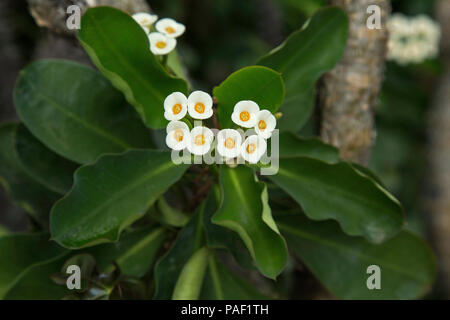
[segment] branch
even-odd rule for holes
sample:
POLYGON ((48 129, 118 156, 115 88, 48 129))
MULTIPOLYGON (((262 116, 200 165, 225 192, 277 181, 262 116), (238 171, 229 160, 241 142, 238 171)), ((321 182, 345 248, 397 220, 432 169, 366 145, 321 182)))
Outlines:
POLYGON ((75 31, 67 29, 66 24, 67 15, 66 10, 71 5, 77 5, 81 8, 83 12, 89 7, 102 6, 112 6, 122 10, 131 14, 138 12, 149 12, 150 9, 145 0, 28 0, 30 11, 38 26, 47 28, 56 33, 71 35, 75 33, 75 31))
POLYGON ((339 148, 343 159, 367 165, 370 155, 370 151, 376 135, 373 112, 381 86, 383 75, 388 33, 384 26, 390 11, 390 2, 386 0, 330 0, 330 4, 338 6, 345 10, 349 16, 350 24, 348 43, 342 59, 335 68, 324 76, 319 95, 319 104, 321 108, 321 136, 323 140, 339 148), (368 16, 366 12, 369 5, 378 5, 382 10, 382 29, 371 30, 367 28, 366 23, 368 16))

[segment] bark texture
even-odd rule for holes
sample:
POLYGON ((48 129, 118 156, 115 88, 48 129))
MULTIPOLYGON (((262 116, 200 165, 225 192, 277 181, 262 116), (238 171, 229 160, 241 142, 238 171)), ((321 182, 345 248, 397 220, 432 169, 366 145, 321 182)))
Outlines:
POLYGON ((122 10, 131 14, 138 12, 149 12, 150 9, 145 0, 28 0, 30 11, 38 26, 47 28, 57 33, 70 35, 76 32, 73 30, 68 30, 66 26, 67 14, 67 8, 71 5, 78 5, 84 12, 88 7, 103 6, 112 6, 122 10))
POLYGON ((373 110, 377 102, 383 77, 388 35, 385 25, 386 20, 390 13, 390 1, 386 0, 329 0, 330 4, 340 7, 348 13, 350 22, 347 47, 341 60, 335 68, 324 76, 322 80, 322 85, 319 95, 319 104, 321 108, 321 124, 320 133, 323 140, 339 148, 343 159, 367 165, 370 155, 370 150, 376 136, 374 121, 373 110), (368 29, 366 23, 369 16, 367 9, 369 5, 378 5, 381 9, 382 29, 368 29))
POLYGON ((450 32, 450 0, 441 0, 437 2, 436 13, 437 18, 441 25, 443 36, 441 42, 441 48, 442 58, 445 64, 445 71, 437 87, 434 98, 434 102, 430 110, 428 120, 429 150, 428 148, 429 170, 429 179, 427 185, 428 192, 426 192, 426 211, 429 215, 431 226, 431 231, 440 269, 440 280, 436 282, 443 287, 445 298, 450 299, 450 39, 448 36, 450 32))

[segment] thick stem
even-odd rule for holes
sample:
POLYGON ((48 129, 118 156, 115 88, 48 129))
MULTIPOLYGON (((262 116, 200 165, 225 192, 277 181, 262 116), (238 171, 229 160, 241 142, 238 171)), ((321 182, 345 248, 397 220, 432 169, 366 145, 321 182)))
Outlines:
POLYGON ((383 77, 385 59, 388 34, 385 23, 391 9, 389 0, 329 0, 330 4, 338 6, 345 10, 349 16, 350 23, 347 47, 341 60, 335 68, 323 77, 319 95, 319 102, 321 109, 321 136, 323 140, 339 148, 343 159, 367 165, 370 155, 370 151, 376 135, 374 121, 373 110, 376 105, 383 77), (368 29, 367 24, 368 14, 367 9, 370 5, 378 5, 381 9, 381 29, 368 29))
POLYGON ((73 5, 77 5, 81 8, 83 12, 89 7, 102 6, 112 6, 122 10, 131 14, 138 12, 149 12, 150 9, 145 0, 28 0, 29 7, 30 11, 38 26, 47 28, 54 32, 68 35, 73 34, 77 31, 67 29, 66 25, 67 15, 66 11, 69 6, 73 5))
POLYGON ((450 298, 450 38, 447 36, 450 31, 450 0, 441 0, 437 2, 436 12, 437 18, 441 25, 443 36, 441 42, 441 55, 445 65, 445 71, 437 87, 434 97, 434 101, 429 111, 428 120, 428 134, 429 138, 428 157, 428 162, 429 168, 428 173, 427 189, 425 193, 425 211, 430 219, 431 232, 438 259, 440 271, 440 281, 436 281, 442 288, 447 299, 450 298))

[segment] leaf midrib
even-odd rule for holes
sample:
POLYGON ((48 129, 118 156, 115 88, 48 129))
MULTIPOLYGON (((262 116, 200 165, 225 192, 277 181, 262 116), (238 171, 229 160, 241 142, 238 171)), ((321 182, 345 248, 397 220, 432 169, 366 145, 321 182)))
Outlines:
POLYGON ((36 86, 30 82, 27 83, 31 88, 33 90, 40 96, 50 104, 54 106, 58 110, 69 118, 73 119, 74 121, 79 123, 87 129, 93 132, 97 135, 110 141, 124 149, 128 149, 133 148, 125 142, 118 138, 109 134, 105 131, 95 126, 84 120, 74 113, 70 111, 58 102, 49 96, 38 90, 36 86))

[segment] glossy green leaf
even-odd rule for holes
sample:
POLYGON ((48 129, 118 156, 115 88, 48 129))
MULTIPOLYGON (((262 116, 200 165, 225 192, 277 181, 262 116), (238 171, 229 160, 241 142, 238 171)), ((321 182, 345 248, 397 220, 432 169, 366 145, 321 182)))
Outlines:
POLYGON ((23 70, 15 88, 14 95, 17 112, 29 130, 42 142, 53 151, 73 161, 80 163, 94 162, 102 153, 119 153, 132 148, 147 147, 151 146, 149 134, 131 107, 127 106, 121 94, 117 91, 96 71, 83 65, 63 60, 46 60, 33 63, 23 70))
POLYGON ((175 286, 184 266, 195 252, 204 246, 205 242, 202 225, 202 216, 204 208, 203 203, 198 209, 197 213, 191 219, 185 227, 180 231, 176 240, 169 251, 157 262, 154 273, 156 286, 155 299, 162 300, 172 299, 175 286))
POLYGON ((255 267, 253 260, 249 252, 244 243, 237 233, 234 232, 225 227, 212 223, 212 217, 217 211, 219 207, 221 199, 220 187, 216 184, 205 201, 203 216, 203 225, 208 247, 210 248, 227 250, 231 254, 239 265, 248 269, 254 269, 255 267))
POLYGON ((47 187, 51 185, 53 190, 58 189, 58 185, 51 184, 61 178, 54 175, 49 176, 48 181, 43 181, 39 173, 41 173, 40 168, 47 166, 46 160, 55 157, 50 151, 44 148, 40 151, 44 153, 35 154, 32 159, 26 159, 26 165, 22 162, 22 158, 18 154, 16 146, 16 133, 21 125, 12 123, 8 124, 4 124, 0 126, 0 183, 9 194, 15 204, 23 208, 38 222, 46 228, 49 214, 52 204, 62 196, 47 187), (43 161, 30 168, 31 162, 36 161, 43 161))
POLYGON ((23 125, 19 125, 16 131, 15 137, 16 149, 17 155, 25 171, 27 171, 35 180, 48 189, 62 195, 66 194, 72 186, 73 182, 73 174, 78 167, 78 165, 63 158, 57 155, 48 149, 32 135, 23 125))
POLYGON ((222 263, 211 253, 208 258, 208 266, 201 293, 200 300, 256 300, 267 299, 267 297, 260 293, 250 284, 236 274, 222 263))
POLYGON ((361 165, 357 163, 351 163, 352 167, 359 172, 364 175, 371 179, 382 187, 386 189, 386 186, 376 174, 368 168, 361 165))
POLYGON ((205 274, 208 264, 208 259, 209 251, 207 247, 203 247, 195 252, 189 259, 182 269, 179 277, 175 286, 172 298, 174 300, 195 300, 199 298, 205 274))
POLYGON ((279 122, 279 129, 298 131, 310 116, 314 105, 314 84, 325 72, 333 68, 340 59, 345 49, 348 30, 348 19, 344 11, 335 7, 328 7, 317 11, 303 28, 291 34, 286 41, 260 60, 257 64, 269 67, 281 73, 286 84, 286 99, 280 110, 284 115, 279 122))
POLYGON ((64 285, 57 284, 51 279, 53 275, 59 272, 67 259, 67 254, 62 254, 62 255, 46 262, 35 265, 25 271, 23 275, 16 281, 12 287, 4 297, 5 300, 57 300, 62 299, 71 292, 64 283, 64 285))
POLYGON ((238 233, 243 240, 261 273, 267 277, 275 279, 285 266, 287 259, 287 250, 285 242, 279 233, 271 215, 270 208, 267 202, 267 190, 264 184, 256 181, 255 175, 251 169, 242 165, 233 168, 223 165, 220 168, 220 182, 222 197, 220 208, 212 218, 212 222, 221 226, 226 227, 238 233))
POLYGON ((124 234, 118 242, 96 246, 86 251, 96 257, 97 265, 100 272, 108 273, 114 270, 114 262, 118 265, 122 274, 129 276, 140 278, 148 271, 153 264, 157 255, 160 250, 163 243, 167 236, 163 228, 146 227, 141 229, 124 234))
POLYGON ((1 255, 5 258, 1 260, 0 267, 0 298, 2 298, 9 290, 31 267, 65 254, 65 250, 49 240, 49 234, 12 234, 0 238, 0 249, 1 255))
POLYGON ((187 165, 175 165, 171 160, 170 152, 150 150, 132 150, 123 154, 117 155, 106 155, 102 157, 94 164, 85 166, 76 171, 74 187, 68 195, 57 203, 52 210, 50 224, 52 238, 62 245, 69 248, 78 248, 117 240, 121 231, 143 215, 156 200, 174 183, 179 179, 187 168, 187 165))
POLYGON ((285 94, 285 88, 283 80, 280 73, 265 67, 257 66, 250 66, 242 69, 233 73, 219 86, 213 89, 213 94, 217 99, 219 104, 218 109, 220 124, 222 128, 227 128, 232 126, 231 116, 233 112, 235 104, 242 100, 252 100, 259 104, 261 109, 266 109, 272 112, 276 112, 283 102, 285 94))
POLYGON ((315 159, 298 157, 294 158, 281 159, 278 174, 268 177, 294 198, 302 207, 306 215, 313 220, 335 219, 339 222, 344 232, 350 235, 363 236, 372 242, 379 243, 384 241, 399 232, 403 224, 403 215, 402 208, 398 201, 385 190, 366 176, 354 170, 351 165, 343 162, 335 164, 329 164, 315 159))
POLYGON ((158 210, 152 217, 158 220, 160 223, 175 227, 182 227, 188 222, 190 217, 186 214, 170 206, 167 202, 164 197, 160 197, 157 202, 157 206, 158 210))
POLYGON ((413 299, 423 296, 430 288, 435 277, 436 263, 431 251, 423 240, 410 232, 402 231, 396 236, 380 245, 374 245, 359 237, 349 237, 342 232, 337 223, 333 221, 321 222, 313 222, 301 214, 281 216, 277 219, 281 231, 286 237, 289 247, 306 265, 334 296, 344 299, 413 299), (372 265, 379 266, 381 271, 381 289, 368 290, 367 281, 372 273, 368 274, 366 269, 372 265))
POLYGON ((116 88, 123 92, 128 102, 133 105, 144 121, 146 125, 152 128, 164 128, 167 122, 164 117, 164 99, 171 93, 175 91, 186 93, 188 89, 185 81, 168 74, 157 59, 151 52, 148 37, 139 25, 127 14, 117 9, 109 7, 90 8, 83 16, 81 22, 81 28, 79 32, 79 39, 82 45, 89 55, 94 63, 116 88))
POLYGON ((339 151, 334 147, 330 145, 326 144, 320 140, 316 138, 302 138, 290 132, 281 132, 279 138, 279 158, 305 157, 309 157, 331 163, 339 162, 339 151))

